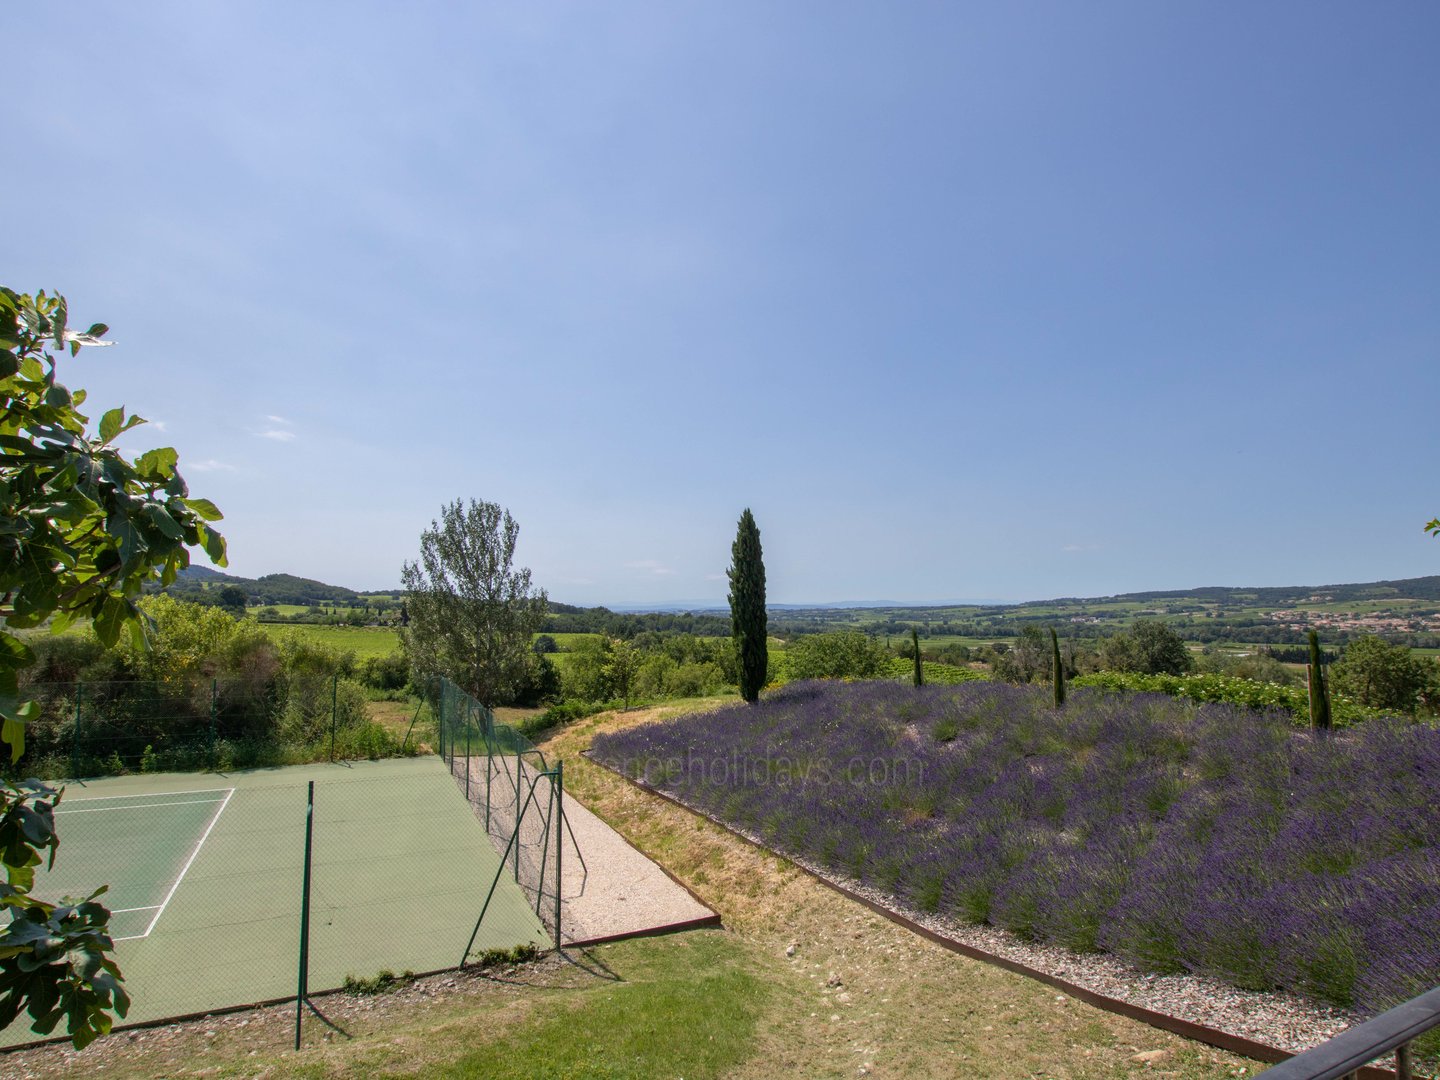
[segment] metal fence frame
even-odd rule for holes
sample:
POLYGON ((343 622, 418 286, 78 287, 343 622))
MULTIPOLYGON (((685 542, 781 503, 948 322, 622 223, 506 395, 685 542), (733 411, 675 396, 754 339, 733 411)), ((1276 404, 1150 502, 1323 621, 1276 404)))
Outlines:
MULTIPOLYGON (((581 885, 589 872, 564 808, 563 762, 550 765, 541 749, 513 727, 495 719, 493 712, 448 679, 436 675, 427 681, 426 694, 436 721, 437 751, 502 855, 500 871, 508 870, 533 904, 535 913, 551 933, 556 950, 562 947, 564 848, 567 842, 580 867, 581 885)), ((475 926, 477 935, 489 903, 489 895, 475 926)))
POLYGON ((1413 1080, 1412 1041, 1426 1033, 1440 1027, 1440 987, 1436 987, 1366 1022, 1350 1028, 1326 1042, 1272 1067, 1261 1075, 1272 1080, 1349 1080, 1374 1071, 1363 1067, 1390 1053, 1394 1054, 1396 1080, 1413 1080))

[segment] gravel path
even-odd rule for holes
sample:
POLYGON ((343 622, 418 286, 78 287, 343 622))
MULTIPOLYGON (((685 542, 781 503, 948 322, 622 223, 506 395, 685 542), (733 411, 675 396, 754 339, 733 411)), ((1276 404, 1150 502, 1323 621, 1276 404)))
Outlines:
MULTIPOLYGON (((567 792, 563 794, 564 815, 568 825, 561 847, 561 937, 564 944, 589 944, 656 931, 719 924, 719 916, 567 792)), ((478 816, 484 820, 492 842, 503 854, 515 828, 516 807, 524 804, 518 855, 512 852, 522 886, 552 929, 554 846, 547 835, 549 784, 528 762, 511 756, 496 763, 474 756, 467 762, 472 780, 467 789, 478 816), (532 788, 539 802, 529 801, 532 788)), ((465 776, 467 760, 458 756, 452 765, 452 773, 465 776)))
POLYGON ((562 894, 562 938, 571 943, 592 942, 688 924, 699 925, 719 923, 719 917, 600 819, 568 794, 564 796, 565 814, 589 869, 586 874, 575 859, 561 867, 565 887, 562 894))

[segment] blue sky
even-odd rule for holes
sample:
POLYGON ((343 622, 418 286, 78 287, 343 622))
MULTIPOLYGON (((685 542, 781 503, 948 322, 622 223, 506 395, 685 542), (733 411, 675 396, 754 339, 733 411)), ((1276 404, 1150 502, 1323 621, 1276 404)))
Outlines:
POLYGON ((192 489, 222 506, 235 573, 290 572, 360 588, 390 587, 443 502, 478 497, 508 506, 522 526, 519 558, 557 601, 596 603, 721 598, 736 518, 749 505, 762 529, 772 601, 1027 599, 1212 584, 1315 584, 1440 573, 1440 545, 1420 530, 1440 509, 1436 417, 1440 367, 1440 4, 1416 3, 592 3, 296 5, 186 2, 30 4, 6 11, 6 285, 65 292, 79 321, 105 320, 118 347, 86 352, 63 369, 98 410, 120 402, 159 423, 126 437, 134 450, 173 443, 192 489))

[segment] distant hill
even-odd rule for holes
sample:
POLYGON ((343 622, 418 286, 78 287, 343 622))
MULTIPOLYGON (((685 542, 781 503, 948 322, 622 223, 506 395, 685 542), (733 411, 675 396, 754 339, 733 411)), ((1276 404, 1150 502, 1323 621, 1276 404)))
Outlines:
POLYGON ((361 595, 354 590, 288 574, 269 574, 253 579, 223 573, 205 567, 190 566, 180 572, 175 583, 164 591, 181 599, 191 594, 227 585, 234 585, 244 590, 250 605, 290 604, 307 606, 325 604, 348 605, 362 601, 361 595))
POLYGON ((1270 606, 1282 608, 1309 601, 1316 597, 1327 597, 1328 601, 1340 603, 1369 600, 1411 599, 1416 600, 1440 600, 1440 575, 1362 583, 1309 586, 1255 587, 1232 587, 1214 586, 1183 590, 1166 590, 1129 593, 1106 597, 1077 598, 1073 597, 1027 602, 1016 606, 1051 606, 1062 603, 1081 604, 1101 602, 1145 602, 1166 599, 1188 599, 1231 604, 1270 606))
MULTIPOLYGON (((928 604, 867 601, 817 604, 770 604, 775 612, 831 611, 874 609, 977 607, 992 609, 1091 605, 1103 603, 1187 600, 1254 607, 1285 608, 1323 598, 1334 603, 1399 599, 1440 601, 1440 575, 1349 584, 1243 587, 1213 586, 1188 589, 1143 591, 1102 597, 1067 597, 1010 604, 956 600, 928 604)), ((197 565, 183 570, 168 592, 179 597, 229 584, 244 589, 251 604, 348 605, 364 603, 366 593, 288 574, 270 574, 254 579, 227 574, 197 565)), ((729 610, 723 601, 696 600, 683 603, 589 607, 550 602, 551 616, 632 615, 644 612, 704 615, 729 610)))

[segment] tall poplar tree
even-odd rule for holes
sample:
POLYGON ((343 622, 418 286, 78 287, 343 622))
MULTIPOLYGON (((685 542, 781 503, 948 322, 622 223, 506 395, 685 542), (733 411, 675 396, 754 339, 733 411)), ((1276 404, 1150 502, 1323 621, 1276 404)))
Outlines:
POLYGON ((445 674, 489 708, 512 701, 537 661, 531 647, 532 636, 539 631, 547 609, 547 593, 532 588, 530 569, 512 567, 519 526, 499 504, 473 500, 443 505, 441 518, 422 534, 420 561, 402 565, 407 621, 403 634, 406 650, 417 672, 445 674))
POLYGON ((746 508, 741 515, 732 549, 732 563, 728 570, 730 587, 729 600, 732 616, 732 630, 739 669, 740 692, 744 701, 754 703, 766 681, 768 661, 767 652, 767 622, 764 566, 759 531, 750 509, 746 508))

